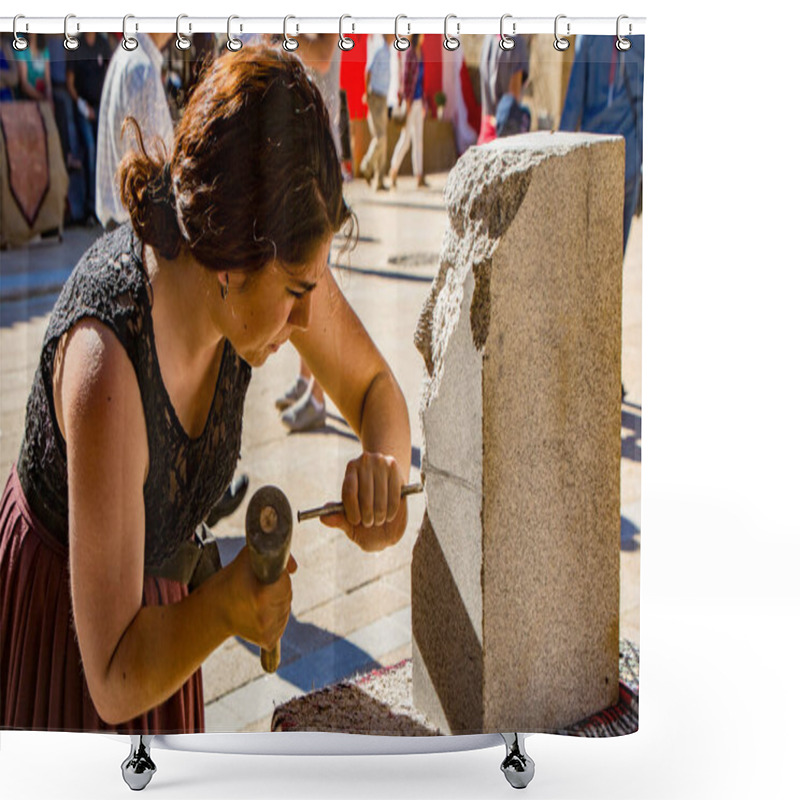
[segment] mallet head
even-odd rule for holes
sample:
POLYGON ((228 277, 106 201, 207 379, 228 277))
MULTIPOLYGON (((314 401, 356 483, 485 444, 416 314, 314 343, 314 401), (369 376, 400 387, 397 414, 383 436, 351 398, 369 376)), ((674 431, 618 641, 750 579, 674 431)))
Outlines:
POLYGON ((272 583, 278 579, 287 565, 290 552, 293 523, 291 506, 283 492, 275 486, 266 486, 261 488, 252 496, 247 509, 245 523, 247 544, 253 569, 261 583, 272 583))

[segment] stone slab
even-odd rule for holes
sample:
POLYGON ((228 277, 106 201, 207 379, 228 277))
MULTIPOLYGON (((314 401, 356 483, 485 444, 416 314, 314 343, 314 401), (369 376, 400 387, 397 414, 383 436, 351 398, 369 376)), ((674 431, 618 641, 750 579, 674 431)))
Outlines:
POLYGON ((620 377, 624 143, 620 138, 575 134, 529 134, 470 149, 451 172, 445 195, 449 218, 438 275, 419 322, 416 340, 427 366, 422 405, 427 510, 412 560, 414 700, 444 730, 462 733, 497 730, 544 730, 562 727, 616 702, 619 619, 620 377))

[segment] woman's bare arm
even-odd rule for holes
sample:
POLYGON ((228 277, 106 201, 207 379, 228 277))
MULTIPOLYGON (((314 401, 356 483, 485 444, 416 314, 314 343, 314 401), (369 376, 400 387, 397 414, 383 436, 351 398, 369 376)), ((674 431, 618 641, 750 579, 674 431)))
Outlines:
POLYGON ((138 385, 133 367, 117 338, 99 322, 88 320, 77 325, 68 335, 53 384, 59 422, 67 443, 69 495, 69 542, 72 601, 80 651, 90 693, 101 718, 114 725, 145 712, 173 694, 224 639, 235 632, 267 647, 275 643, 288 617, 291 598, 290 580, 286 573, 269 593, 253 577, 245 553, 180 603, 142 608, 145 515, 143 487, 148 467, 147 436, 138 385))
POLYGON ((329 268, 314 293, 310 327, 292 335, 292 341, 320 383, 360 438, 364 455, 348 464, 343 486, 342 498, 347 512, 345 516, 323 518, 324 523, 343 528, 363 549, 374 550, 395 543, 404 533, 406 522, 406 504, 400 498, 400 487, 408 480, 411 458, 410 427, 406 401, 394 375, 342 293, 329 268))

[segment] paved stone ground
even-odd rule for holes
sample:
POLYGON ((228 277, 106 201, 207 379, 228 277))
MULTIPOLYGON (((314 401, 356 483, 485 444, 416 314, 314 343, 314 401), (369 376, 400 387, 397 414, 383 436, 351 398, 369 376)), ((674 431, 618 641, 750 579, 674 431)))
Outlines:
MULTIPOLYGON (((292 550, 300 567, 294 579, 293 614, 282 643, 282 664, 277 676, 264 677, 255 648, 234 638, 224 643, 204 665, 207 727, 208 731, 269 730, 273 706, 292 697, 374 667, 393 664, 411 655, 410 610, 410 564, 412 548, 424 509, 420 497, 409 501, 409 528, 400 545, 378 554, 364 554, 343 535, 312 521, 296 526, 292 550)), ((410 407, 414 453, 411 481, 418 479, 420 436, 418 413, 423 364, 412 343, 417 318, 435 271, 446 218, 441 194, 447 175, 433 175, 429 189, 417 190, 410 179, 400 179, 397 191, 374 195, 361 180, 347 185, 346 192, 359 220, 359 244, 354 252, 338 254, 335 241, 333 256, 343 291, 395 371, 410 407)), ((250 474, 251 490, 267 482, 281 487, 296 510, 337 498, 346 462, 360 452, 355 437, 332 406, 324 429, 315 433, 287 435, 274 408, 274 401, 295 378, 298 357, 287 347, 255 373, 246 405, 241 470, 250 474)), ((0 469, 5 475, 17 456, 27 397, 50 308, 66 275, 98 230, 70 229, 61 243, 40 243, 25 250, 0 252, 0 469)), ((622 411, 621 636, 639 642, 639 580, 641 432, 641 219, 635 218, 623 271, 623 380, 627 395, 622 411)), ((216 527, 224 562, 230 560, 243 544, 244 507, 216 527)))

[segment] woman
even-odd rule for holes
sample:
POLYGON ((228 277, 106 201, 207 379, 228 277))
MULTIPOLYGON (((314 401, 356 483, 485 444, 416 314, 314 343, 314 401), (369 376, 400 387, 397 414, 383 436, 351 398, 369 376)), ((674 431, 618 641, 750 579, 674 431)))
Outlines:
POLYGON ((44 34, 36 34, 29 37, 28 47, 24 50, 15 53, 19 69, 19 90, 21 99, 53 102, 52 89, 50 73, 50 54, 44 34))
POLYGON ((410 47, 405 51, 402 74, 402 86, 397 98, 401 103, 405 100, 407 110, 405 126, 397 142, 391 159, 390 176, 391 186, 395 189, 399 170, 410 146, 412 150, 412 169, 418 187, 428 186, 424 176, 423 154, 424 124, 425 112, 423 87, 424 81, 424 62, 422 52, 423 34, 412 34, 410 47))
POLYGON ((391 372, 339 290, 326 263, 332 237, 352 216, 342 197, 341 174, 323 103, 298 61, 263 47, 247 47, 216 61, 195 89, 178 128, 171 158, 145 153, 143 145, 120 165, 121 193, 132 221, 100 239, 78 264, 53 311, 29 403, 24 442, 0 505, 0 726, 146 733, 203 731, 203 706, 200 664, 228 636, 236 635, 267 649, 278 642, 290 614, 292 558, 278 583, 263 587, 254 577, 245 551, 189 595, 185 582, 177 580, 174 558, 231 479, 239 455, 244 397, 251 373, 290 339, 359 436, 365 453, 347 465, 341 493, 346 513, 327 518, 367 551, 398 542, 408 518, 399 492, 410 468, 410 435, 406 403, 391 372))

